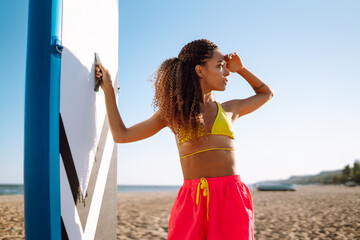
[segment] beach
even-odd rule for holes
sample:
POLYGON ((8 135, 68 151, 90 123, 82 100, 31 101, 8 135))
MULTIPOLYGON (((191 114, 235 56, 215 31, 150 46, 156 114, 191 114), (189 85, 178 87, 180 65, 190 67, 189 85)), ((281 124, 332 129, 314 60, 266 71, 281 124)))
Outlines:
MULTIPOLYGON (((250 189, 254 201, 255 223, 255 240, 270 239, 309 239, 313 240, 332 239, 360 239, 360 187, 347 187, 339 185, 308 185, 304 186, 298 186, 296 191, 259 191, 255 189, 250 189)), ((119 192, 117 196, 118 200, 117 211, 118 218, 117 233, 117 238, 122 240, 129 239, 167 239, 168 222, 172 205, 177 195, 177 191, 153 191, 151 192, 119 192)), ((2 195, 0 199, 0 240, 24 239, 24 208, 23 195, 2 195)))

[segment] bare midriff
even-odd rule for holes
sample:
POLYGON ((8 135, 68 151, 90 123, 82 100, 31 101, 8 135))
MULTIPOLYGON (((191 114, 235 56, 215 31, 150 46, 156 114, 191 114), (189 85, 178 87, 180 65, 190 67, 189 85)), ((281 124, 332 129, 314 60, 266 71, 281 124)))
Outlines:
MULTIPOLYGON (((233 175, 237 174, 236 171, 236 156, 235 151, 231 150, 220 150, 216 149, 198 153, 184 158, 180 159, 184 179, 198 179, 203 177, 207 178, 212 177, 217 177, 233 175)), ((235 149, 235 141, 227 136, 219 135, 207 135, 202 137, 201 137, 192 143, 187 142, 180 145, 179 148, 179 153, 180 157, 185 156, 194 152, 205 149, 212 148, 231 148, 235 149)))

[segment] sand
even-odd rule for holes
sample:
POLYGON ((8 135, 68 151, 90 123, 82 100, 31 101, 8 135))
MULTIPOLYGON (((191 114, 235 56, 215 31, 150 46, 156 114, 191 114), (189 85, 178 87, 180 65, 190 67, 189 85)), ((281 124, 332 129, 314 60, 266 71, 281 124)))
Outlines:
POLYGON ((0 195, 0 239, 2 240, 25 239, 24 234, 24 195, 0 195))
MULTIPOLYGON (((313 240, 332 239, 360 239, 360 187, 330 186, 323 186, 313 185, 311 186, 300 186, 295 192, 275 192, 259 191, 255 189, 250 189, 253 197, 255 214, 255 240, 270 239, 309 239, 313 240)), ((177 195, 176 191, 162 192, 124 192, 118 193, 118 205, 117 210, 118 216, 117 239, 166 239, 168 230, 168 221, 173 203, 177 195)), ((0 196, 0 239, 24 239, 24 212, 23 195, 0 196)))

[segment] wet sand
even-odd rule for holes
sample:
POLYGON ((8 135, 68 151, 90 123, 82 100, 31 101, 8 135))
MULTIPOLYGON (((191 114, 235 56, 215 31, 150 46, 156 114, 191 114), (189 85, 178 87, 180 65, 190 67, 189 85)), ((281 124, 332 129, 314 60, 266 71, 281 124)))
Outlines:
MULTIPOLYGON (((334 239, 360 239, 360 187, 328 186, 309 185, 298 187, 297 191, 291 192, 275 192, 259 191, 255 189, 250 189, 254 201, 255 221, 255 240, 270 239, 307 239, 311 240, 334 239)), ((117 239, 139 239, 143 240, 166 239, 168 230, 168 222, 172 205, 177 195, 177 191, 161 191, 157 192, 124 192, 118 193, 118 200, 117 213, 118 217, 117 234, 117 239)), ((0 196, 0 239, 24 239, 24 208, 23 195, 0 196)))

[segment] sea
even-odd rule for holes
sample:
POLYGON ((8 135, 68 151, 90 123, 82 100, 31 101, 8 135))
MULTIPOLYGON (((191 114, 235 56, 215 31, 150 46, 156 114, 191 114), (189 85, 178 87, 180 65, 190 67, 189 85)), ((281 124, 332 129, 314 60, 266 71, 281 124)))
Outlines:
MULTIPOLYGON (((117 188, 117 192, 132 192, 136 191, 139 192, 154 191, 179 191, 181 187, 182 186, 172 185, 165 186, 163 185, 118 185, 117 188)), ((24 193, 24 185, 22 184, 0 184, 0 195, 23 195, 24 193)))
MULTIPOLYGON (((156 191, 179 191, 181 187, 180 185, 117 185, 117 192, 137 192, 156 191)), ((24 193, 24 185, 22 184, 0 184, 0 195, 23 195, 24 193)), ((255 188, 255 186, 251 184, 247 185, 250 189, 255 188)))

